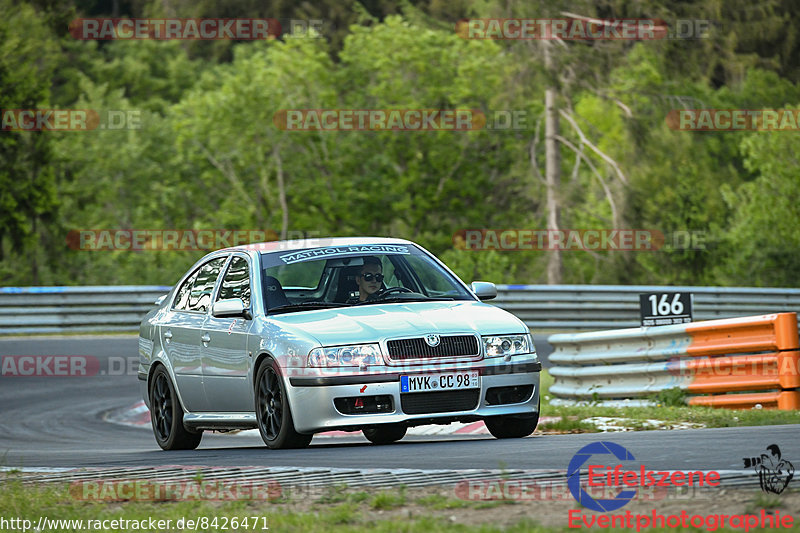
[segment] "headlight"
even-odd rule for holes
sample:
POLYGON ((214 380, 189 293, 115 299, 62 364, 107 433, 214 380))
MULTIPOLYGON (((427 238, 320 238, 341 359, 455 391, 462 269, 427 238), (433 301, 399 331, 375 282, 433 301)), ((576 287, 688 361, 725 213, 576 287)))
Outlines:
POLYGON ((482 338, 484 345, 486 357, 491 357, 524 354, 534 352, 533 345, 529 334, 523 334, 521 335, 513 335, 483 336, 482 338))
POLYGON ((309 353, 307 362, 309 367, 330 367, 353 366, 380 365, 383 361, 378 344, 365 344, 363 345, 358 345, 334 347, 316 348, 309 353))

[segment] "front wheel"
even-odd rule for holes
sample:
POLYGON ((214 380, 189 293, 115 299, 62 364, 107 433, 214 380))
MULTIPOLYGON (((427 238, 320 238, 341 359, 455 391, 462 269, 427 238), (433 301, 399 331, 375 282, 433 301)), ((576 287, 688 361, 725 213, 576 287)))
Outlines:
POLYGON ((299 434, 295 429, 284 385, 277 368, 277 364, 271 360, 265 360, 260 366, 256 377, 255 406, 258 426, 262 439, 269 448, 274 449, 301 448, 307 447, 314 435, 299 434))
POLYGON ((165 450, 189 450, 197 448, 202 438, 202 431, 194 432, 187 430, 183 424, 183 411, 168 373, 165 367, 159 365, 153 375, 150 391, 151 422, 155 438, 159 446, 165 450))
POLYGON ((387 424, 363 429, 362 432, 367 439, 374 444, 381 445, 390 444, 399 440, 405 436, 407 429, 405 425, 399 424, 387 424))
POLYGON ((491 434, 498 439, 527 437, 533 433, 538 425, 540 406, 539 401, 539 408, 536 413, 528 415, 509 415, 484 418, 484 422, 491 434))

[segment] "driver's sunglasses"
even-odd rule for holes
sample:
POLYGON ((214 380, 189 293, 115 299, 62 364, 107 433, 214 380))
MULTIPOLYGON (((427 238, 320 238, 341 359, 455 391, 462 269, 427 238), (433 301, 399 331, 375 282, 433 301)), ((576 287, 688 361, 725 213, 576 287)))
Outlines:
POLYGON ((378 274, 366 273, 361 276, 365 281, 369 282, 373 281, 373 279, 378 282, 382 282, 385 276, 379 273, 378 274))

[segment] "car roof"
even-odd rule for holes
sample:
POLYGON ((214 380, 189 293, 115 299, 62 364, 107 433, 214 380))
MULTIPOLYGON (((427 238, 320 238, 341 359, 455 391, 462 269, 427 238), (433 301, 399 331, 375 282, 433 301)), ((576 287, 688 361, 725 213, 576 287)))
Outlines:
POLYGON ((389 244, 399 244, 414 245, 414 243, 404 239, 380 237, 329 237, 321 238, 310 238, 279 241, 270 241, 259 243, 252 243, 228 248, 219 251, 258 251, 266 253, 275 251, 296 250, 334 246, 389 244))

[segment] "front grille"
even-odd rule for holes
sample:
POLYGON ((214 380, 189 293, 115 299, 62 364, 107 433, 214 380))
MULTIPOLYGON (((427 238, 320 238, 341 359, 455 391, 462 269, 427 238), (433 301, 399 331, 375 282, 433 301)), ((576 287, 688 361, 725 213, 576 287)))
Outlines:
POLYGON ((413 338, 389 340, 387 346, 390 358, 394 360, 425 359, 464 356, 475 356, 479 354, 478 342, 474 335, 453 335, 451 336, 442 336, 438 345, 434 347, 429 346, 424 338, 413 338))
POLYGON ((423 414, 474 410, 477 406, 480 395, 480 389, 468 389, 466 390, 458 390, 439 392, 428 392, 401 394, 401 406, 404 413, 409 414, 423 414))
POLYGON ((533 392, 533 385, 516 385, 518 386, 494 387, 488 389, 486 395, 486 405, 496 405, 520 403, 529 400, 533 392))

